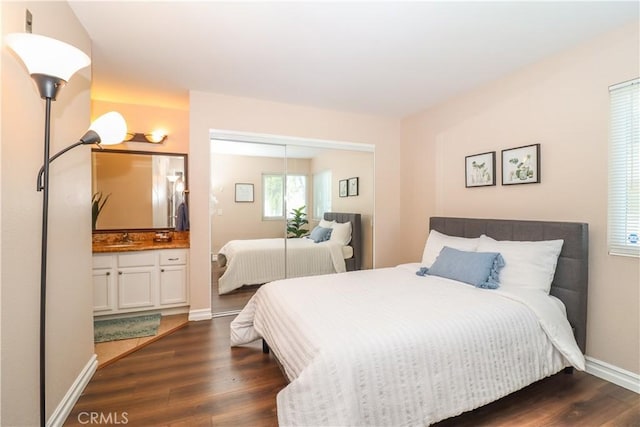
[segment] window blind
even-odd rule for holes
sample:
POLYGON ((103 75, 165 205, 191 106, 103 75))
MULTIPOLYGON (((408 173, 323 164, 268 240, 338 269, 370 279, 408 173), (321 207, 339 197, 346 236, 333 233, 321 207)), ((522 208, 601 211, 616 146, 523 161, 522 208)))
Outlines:
POLYGON ((313 182, 314 194, 313 219, 318 220, 323 219, 324 213, 331 211, 332 190, 331 185, 331 181, 332 175, 330 170, 315 173, 313 182))
POLYGON ((640 103, 640 78, 618 84, 610 87, 610 110, 611 114, 610 123, 609 180, 608 215, 608 248, 610 254, 615 255, 640 256, 640 103))

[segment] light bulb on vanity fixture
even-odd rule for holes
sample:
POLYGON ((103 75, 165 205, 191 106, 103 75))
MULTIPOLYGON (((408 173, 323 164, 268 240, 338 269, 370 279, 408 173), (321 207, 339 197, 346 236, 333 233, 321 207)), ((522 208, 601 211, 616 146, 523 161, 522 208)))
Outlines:
POLYGON ((124 141, 129 142, 142 142, 156 144, 163 143, 167 139, 168 135, 164 131, 160 130, 156 130, 149 133, 127 133, 124 141))
POLYGON ((40 35, 28 33, 11 33, 3 37, 7 45, 23 63, 38 89, 40 96, 45 102, 44 160, 37 179, 37 190, 43 193, 40 274, 40 304, 39 395, 40 426, 46 426, 46 377, 45 373, 46 359, 46 332, 47 248, 48 223, 49 171, 51 162, 68 151, 80 145, 106 145, 121 143, 126 133, 126 123, 119 113, 113 112, 105 114, 93 122, 87 132, 75 143, 50 157, 51 105, 58 95, 60 90, 76 72, 90 64, 91 60, 85 53, 75 47, 61 41, 40 35))

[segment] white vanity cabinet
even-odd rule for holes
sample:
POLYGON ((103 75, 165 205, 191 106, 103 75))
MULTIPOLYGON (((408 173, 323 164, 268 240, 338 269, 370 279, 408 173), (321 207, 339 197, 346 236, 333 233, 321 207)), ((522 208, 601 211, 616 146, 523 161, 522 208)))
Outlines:
POLYGON ((94 316, 178 307, 188 305, 188 276, 187 267, 188 249, 164 249, 143 251, 97 254, 93 254, 94 310, 94 316))
POLYGON ((154 251, 140 251, 142 252, 119 253, 116 255, 117 259, 117 274, 118 310, 137 309, 143 309, 154 308, 157 304, 157 288, 158 254, 154 251))
POLYGON ((160 252, 160 273, 159 296, 159 304, 163 306, 187 303, 187 254, 186 250, 165 250, 160 252))
POLYGON ((111 255, 104 256, 102 255, 94 255, 93 260, 93 310, 96 315, 113 313, 117 309, 116 298, 116 281, 115 258, 111 255))

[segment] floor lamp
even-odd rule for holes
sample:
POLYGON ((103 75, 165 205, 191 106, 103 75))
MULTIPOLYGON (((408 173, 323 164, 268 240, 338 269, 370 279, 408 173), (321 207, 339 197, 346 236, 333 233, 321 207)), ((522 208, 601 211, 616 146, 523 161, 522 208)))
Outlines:
POLYGON ((94 144, 103 145, 116 144, 123 141, 127 131, 125 121, 119 113, 113 112, 105 114, 92 123, 88 131, 75 143, 50 157, 50 136, 51 102, 56 100, 59 91, 76 72, 90 64, 90 58, 82 51, 70 45, 54 39, 29 33, 12 33, 5 37, 6 43, 22 61, 36 84, 40 95, 45 102, 44 162, 37 179, 37 190, 43 192, 42 219, 41 255, 40 300, 40 426, 46 426, 45 359, 45 345, 47 269, 47 237, 49 182, 49 167, 51 162, 74 147, 94 144))

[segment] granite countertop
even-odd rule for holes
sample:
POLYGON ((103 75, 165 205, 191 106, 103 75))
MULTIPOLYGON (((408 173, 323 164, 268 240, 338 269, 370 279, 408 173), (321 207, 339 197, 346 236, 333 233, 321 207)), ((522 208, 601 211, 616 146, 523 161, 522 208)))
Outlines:
POLYGON ((102 232, 93 234, 92 253, 109 253, 122 252, 141 251, 163 249, 169 249, 190 248, 189 232, 169 232, 167 236, 172 239, 167 241, 155 241, 154 238, 157 237, 155 232, 133 232, 129 233, 117 232, 102 232))

